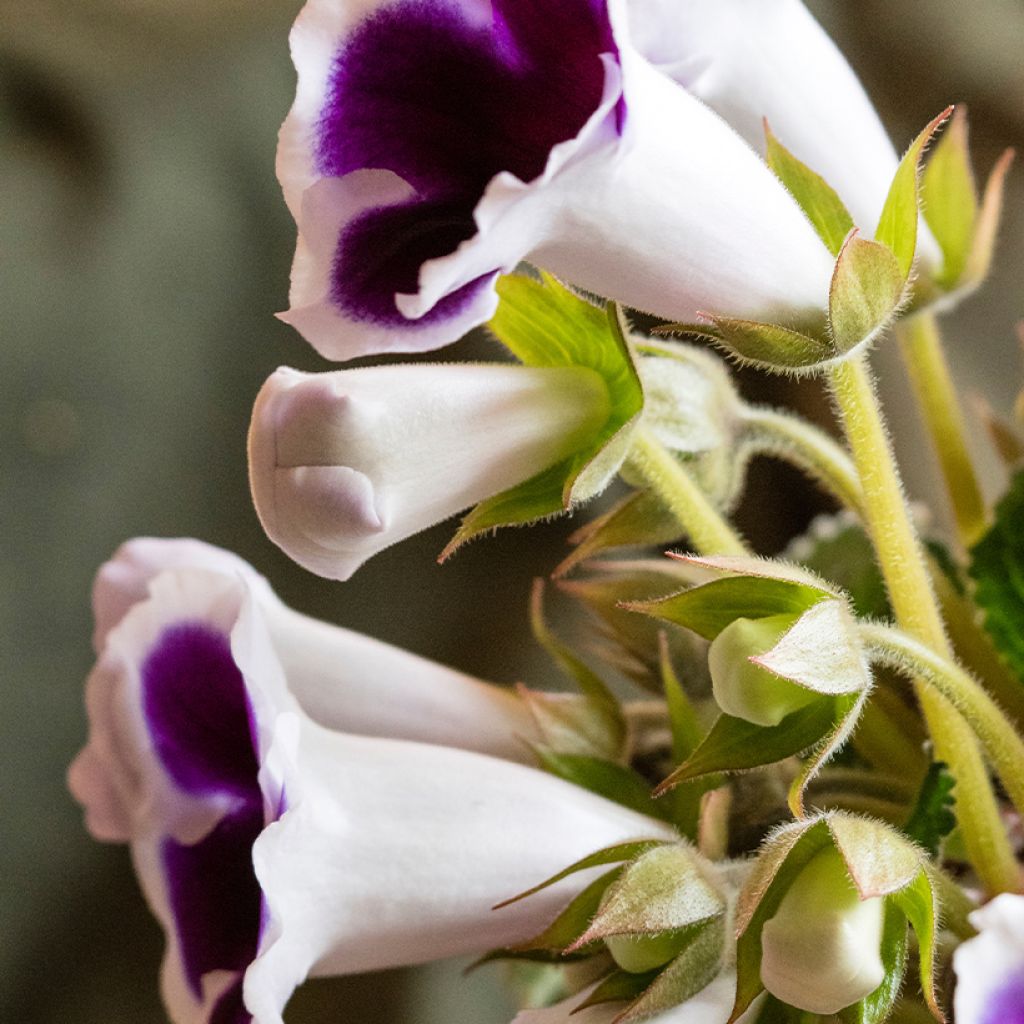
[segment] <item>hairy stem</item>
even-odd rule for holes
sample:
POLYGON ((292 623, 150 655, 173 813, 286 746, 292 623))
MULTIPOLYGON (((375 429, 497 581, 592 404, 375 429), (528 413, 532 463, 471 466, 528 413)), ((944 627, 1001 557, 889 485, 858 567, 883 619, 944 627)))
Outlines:
MULTIPOLYGON (((953 659, 920 543, 914 529, 869 370, 863 355, 830 367, 829 381, 864 490, 867 522, 898 624, 942 659, 953 659)), ((946 698, 918 680, 915 687, 938 758, 948 764, 956 780, 956 811, 970 859, 989 892, 1014 891, 1017 886, 1017 866, 978 744, 969 726, 946 698)))
POLYGON ((663 446, 652 433, 643 427, 639 427, 635 434, 630 456, 631 465, 666 504, 686 533, 695 550, 708 555, 742 555, 750 553, 745 542, 704 494, 680 460, 663 446))
POLYGON ((849 456, 828 434, 794 414, 762 406, 752 406, 745 409, 743 418, 748 438, 758 451, 767 453, 792 463, 809 475, 837 498, 839 502, 863 518, 863 491, 855 468, 849 456))
POLYGON ((926 312, 910 318, 896 329, 901 351, 923 420, 931 437, 954 513, 958 537, 965 548, 971 547, 983 534, 987 525, 987 513, 966 440, 966 423, 942 345, 941 337, 935 316, 926 312))

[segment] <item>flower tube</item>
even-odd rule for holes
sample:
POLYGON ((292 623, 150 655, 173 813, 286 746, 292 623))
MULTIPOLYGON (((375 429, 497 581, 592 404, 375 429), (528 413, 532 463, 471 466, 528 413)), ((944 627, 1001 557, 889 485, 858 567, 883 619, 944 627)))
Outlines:
POLYGON ((573 887, 493 913, 494 903, 595 849, 632 838, 671 834, 667 827, 526 766, 451 748, 333 732, 315 723, 301 710, 286 685, 260 606, 251 589, 207 571, 165 571, 150 583, 150 597, 136 604, 109 633, 87 689, 91 738, 68 774, 72 791, 85 807, 88 826, 98 838, 129 843, 142 888, 168 939, 161 977, 164 1000, 174 1024, 277 1024, 293 988, 309 974, 350 973, 419 962, 524 940, 559 911, 573 887))
POLYGON ((979 930, 977 936, 961 944, 954 954, 953 963, 957 978, 954 1000, 956 1024, 1022 1024, 1024 1020, 1024 895, 1003 894, 970 915, 970 922, 979 930))
POLYGON ((277 171, 299 232, 287 319, 327 358, 344 359, 373 352, 426 350, 445 345, 494 314, 496 277, 527 258, 576 285, 672 320, 693 321, 700 310, 793 323, 826 308, 832 259, 791 197, 751 149, 709 109, 642 58, 630 42, 623 0, 571 0, 555 5, 534 0, 379 0, 375 3, 309 0, 294 26, 290 44, 299 79, 295 103, 281 131, 277 171))
POLYGON ((525 763, 533 760, 525 740, 537 737, 531 714, 515 693, 364 635, 308 617, 288 607, 273 592, 268 582, 242 559, 229 551, 192 539, 140 538, 128 540, 98 571, 91 596, 95 621, 94 648, 101 655, 108 635, 135 604, 148 600, 150 584, 162 571, 180 569, 202 570, 217 574, 223 583, 246 588, 258 603, 290 690, 306 714, 325 727, 356 734, 422 741, 467 749, 525 763))
MULTIPOLYGON (((783 145, 821 176, 838 192, 857 224, 869 234, 875 231, 899 158, 873 105, 842 53, 799 0, 628 0, 627 5, 636 46, 650 62, 716 111, 759 153, 765 150, 765 118, 783 145)), ((934 241, 925 229, 920 240, 927 254, 938 256, 934 241)))
POLYGON ((371 367, 309 375, 282 367, 267 380, 255 403, 249 438, 250 481, 256 509, 267 535, 300 565, 327 578, 346 579, 371 555, 466 508, 525 481, 579 449, 595 436, 611 412, 607 387, 597 372, 581 367, 531 367, 495 364, 416 364, 371 367))

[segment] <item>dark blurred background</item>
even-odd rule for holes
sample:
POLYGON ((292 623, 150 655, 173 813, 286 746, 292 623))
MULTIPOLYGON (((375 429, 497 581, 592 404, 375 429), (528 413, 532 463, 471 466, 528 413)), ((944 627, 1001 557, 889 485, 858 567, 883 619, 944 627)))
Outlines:
MULTIPOLYGON (((5 700, 0 718, 0 1020, 31 1024, 162 1021, 155 981, 162 941, 135 888, 126 851, 90 842, 64 786, 64 770, 86 735, 81 685, 91 663, 88 593, 93 572, 123 539, 137 534, 192 535, 232 548, 266 572, 288 602, 490 679, 543 681, 550 671, 530 642, 523 613, 531 576, 547 572, 564 551, 567 522, 473 544, 441 569, 433 563, 450 523, 376 557, 347 585, 325 583, 298 570, 263 537, 247 497, 243 443, 252 399, 265 376, 281 362, 312 370, 326 365, 271 313, 284 308, 294 232, 272 173, 276 133, 294 90, 285 37, 299 0, 135 0, 0 0, 0 525, 0 676, 5 700)), ((1024 146, 1024 4, 1021 0, 860 0, 812 5, 860 72, 899 147, 950 101, 968 101, 978 167, 987 170, 1003 146, 1024 146)), ((451 964, 427 969, 309 986, 294 1002, 289 1020, 362 1024, 504 1024, 511 1015, 492 968, 463 981, 451 964)), ((1005 229, 993 281, 945 322, 956 375, 964 390, 984 391, 997 409, 1007 410, 1020 383, 1013 324, 1024 314, 1024 172, 1012 175, 1005 229)), ((772 497, 770 514, 741 511, 742 525, 765 553, 777 550, 823 505, 796 475, 766 463, 755 465, 749 489, 772 497)), ((878 359, 911 491, 920 498, 935 493, 935 469, 911 410, 895 353, 883 350, 878 359)), ((750 379, 748 392, 828 416, 817 390, 750 379)), ((1001 486, 995 464, 979 435, 977 445, 992 493, 1001 486)))

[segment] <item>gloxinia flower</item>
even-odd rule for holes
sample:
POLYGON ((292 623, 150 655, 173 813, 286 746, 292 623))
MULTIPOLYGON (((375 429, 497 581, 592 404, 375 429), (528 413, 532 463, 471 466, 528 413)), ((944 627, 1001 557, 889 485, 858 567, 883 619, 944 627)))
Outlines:
POLYGON ((204 569, 249 590, 259 605, 290 690, 306 714, 328 728, 361 735, 380 736, 442 744, 527 763, 534 761, 525 740, 537 738, 534 722, 527 708, 513 692, 356 632, 310 618, 286 606, 253 567, 232 552, 192 539, 135 538, 122 545, 97 573, 92 596, 95 623, 94 648, 100 655, 108 634, 136 603, 148 599, 150 582, 162 571, 174 569, 204 569))
POLYGON ((297 98, 281 132, 277 172, 299 231, 287 319, 328 358, 345 359, 372 352, 425 350, 443 346, 491 316, 496 307, 493 281, 526 258, 582 288, 669 319, 693 322, 699 310, 790 322, 825 308, 833 261, 791 197, 752 150, 710 110, 638 54, 629 37, 625 0, 491 0, 308 0, 291 33, 291 48, 298 75, 297 98))
MULTIPOLYGON (((765 118, 783 145, 825 179, 840 195, 855 221, 867 234, 875 231, 899 158, 870 100, 844 56, 799 0, 627 0, 631 28, 637 47, 649 61, 719 113, 749 144, 762 153, 765 145, 765 118)), ((920 243, 931 251, 935 241, 923 231, 920 243)))
POLYGON ((955 1021, 959 1024, 1024 1024, 1024 896, 1004 893, 970 915, 970 922, 980 931, 977 936, 961 944, 954 953, 953 963, 957 978, 954 1000, 955 1021))
POLYGON ((308 718, 289 691, 257 596, 245 581, 198 570, 165 571, 150 583, 150 597, 136 604, 110 632, 88 685, 90 740, 70 770, 69 781, 96 838, 129 843, 142 888, 167 937, 161 991, 174 1024, 278 1024, 291 991, 308 975, 352 973, 475 952, 524 940, 559 912, 573 886, 494 912, 493 904, 600 847, 645 836, 666 836, 667 827, 526 766, 453 748, 329 731, 308 718))
POLYGON ((474 504, 525 481, 573 453, 596 435, 611 413, 607 387, 597 372, 581 367, 533 367, 499 364, 411 364, 368 367, 314 375, 281 368, 267 380, 256 401, 249 436, 250 480, 255 506, 267 535, 300 565, 327 578, 346 579, 373 554, 474 504))

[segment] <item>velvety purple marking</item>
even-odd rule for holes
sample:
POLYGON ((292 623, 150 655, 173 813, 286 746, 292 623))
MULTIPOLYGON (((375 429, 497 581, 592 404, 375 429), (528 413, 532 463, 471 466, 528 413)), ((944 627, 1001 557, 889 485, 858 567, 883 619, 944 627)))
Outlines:
MULTIPOLYGON (((336 178, 361 168, 390 169, 416 188, 418 200, 399 207, 369 211, 343 231, 333 269, 332 300, 352 315, 382 323, 409 324, 394 309, 394 293, 416 291, 419 267, 425 260, 447 254, 475 232, 471 214, 487 183, 500 171, 509 171, 526 182, 539 176, 554 145, 576 136, 602 98, 605 72, 599 55, 616 51, 604 0, 493 0, 493 24, 472 24, 455 0, 398 0, 374 12, 350 35, 336 57, 318 127, 316 158, 319 173, 336 178)), ((481 283, 468 284, 437 316, 452 316, 481 283)))
POLYGON ((208 1024, 250 1024, 252 1017, 245 1007, 243 1001, 243 978, 241 974, 236 980, 222 995, 216 1004, 210 1016, 208 1024))
POLYGON ((258 766, 250 729, 250 714, 242 674, 234 662, 228 638, 205 623, 183 622, 167 628, 142 665, 143 708, 158 758, 177 785, 194 796, 226 791, 247 797, 253 793, 258 766))
POLYGON ((252 862, 252 847, 264 826, 262 801, 246 803, 225 818, 203 839, 192 845, 181 844, 172 839, 164 840, 162 851, 171 908, 179 940, 186 979, 197 999, 201 994, 201 981, 204 974, 217 969, 243 971, 255 957, 259 938, 262 896, 252 862))
POLYGON ((984 1012, 984 1016, 976 1024, 1024 1024, 1024 970, 1007 980, 1001 988, 994 993, 984 1012))

